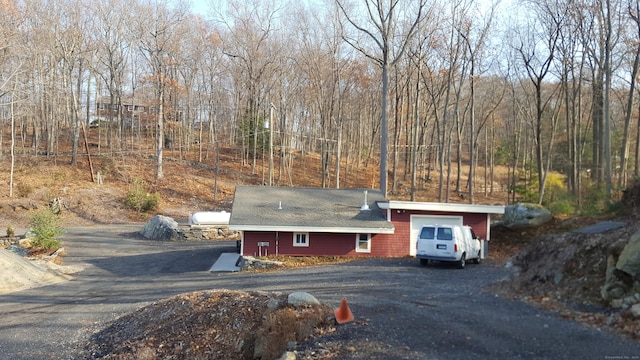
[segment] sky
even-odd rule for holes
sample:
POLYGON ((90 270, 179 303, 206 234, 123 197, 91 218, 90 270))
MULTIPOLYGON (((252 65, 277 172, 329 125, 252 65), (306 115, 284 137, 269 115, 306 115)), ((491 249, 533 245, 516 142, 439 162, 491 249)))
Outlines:
MULTIPOLYGON (((198 13, 202 15, 208 15, 211 10, 211 4, 215 3, 216 4, 221 4, 225 2, 221 0, 191 0, 191 5, 192 3, 191 9, 194 13, 198 13)), ((323 0, 299 0, 305 3, 312 5, 314 4, 318 4, 323 0)))
POLYGON ((198 13, 204 15, 206 15, 209 10, 212 0, 191 0, 192 4, 191 8, 194 13, 198 13))

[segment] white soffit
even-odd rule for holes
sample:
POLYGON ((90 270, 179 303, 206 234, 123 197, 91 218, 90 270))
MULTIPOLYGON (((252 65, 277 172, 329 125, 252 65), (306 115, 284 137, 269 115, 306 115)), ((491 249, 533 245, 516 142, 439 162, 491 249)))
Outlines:
POLYGON ((452 212, 478 213, 497 214, 504 214, 505 210, 505 206, 487 205, 464 204, 454 203, 443 203, 423 202, 401 201, 390 201, 386 202, 379 202, 378 205, 381 209, 389 209, 429 211, 452 212))

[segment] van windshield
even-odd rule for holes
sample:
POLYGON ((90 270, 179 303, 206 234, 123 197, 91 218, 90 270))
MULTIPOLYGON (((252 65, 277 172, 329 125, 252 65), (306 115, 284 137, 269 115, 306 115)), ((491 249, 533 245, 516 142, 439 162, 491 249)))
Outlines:
POLYGON ((420 238, 423 239, 433 239, 435 234, 435 228, 433 227, 423 227, 420 234, 420 238))
POLYGON ((452 229, 450 228, 438 228, 437 239, 440 240, 452 240, 452 229))

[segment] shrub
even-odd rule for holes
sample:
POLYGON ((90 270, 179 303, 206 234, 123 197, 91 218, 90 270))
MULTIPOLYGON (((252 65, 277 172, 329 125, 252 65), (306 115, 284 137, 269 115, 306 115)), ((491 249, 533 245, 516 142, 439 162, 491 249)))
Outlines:
POLYGON ((134 179, 127 194, 125 198, 125 204, 130 208, 136 211, 141 212, 145 212, 155 210, 158 208, 160 197, 158 193, 150 194, 146 191, 145 186, 145 182, 140 179, 134 179))
POLYGON ((593 216, 602 214, 607 210, 606 193, 604 187, 599 187, 596 185, 591 185, 586 190, 586 195, 584 198, 581 209, 581 214, 585 216, 593 216))
POLYGON ((555 202, 560 200, 568 194, 566 186, 565 187, 566 176, 557 172, 548 172, 545 182, 545 199, 551 203, 555 202))
POLYGON ((34 190, 34 189, 31 185, 22 183, 18 183, 17 186, 17 193, 18 197, 25 198, 29 196, 34 190))
POLYGON ((9 225, 6 229, 6 236, 11 238, 15 236, 15 232, 13 228, 9 225))
POLYGON ((32 244, 34 248, 50 250, 55 250, 59 248, 62 242, 56 238, 63 233, 63 229, 59 225, 59 219, 48 206, 47 208, 43 208, 32 214, 30 221, 30 230, 33 235, 32 244))
POLYGON ((575 208, 573 204, 570 200, 563 200, 555 201, 548 206, 548 210, 555 216, 556 215, 571 215, 575 213, 575 208))

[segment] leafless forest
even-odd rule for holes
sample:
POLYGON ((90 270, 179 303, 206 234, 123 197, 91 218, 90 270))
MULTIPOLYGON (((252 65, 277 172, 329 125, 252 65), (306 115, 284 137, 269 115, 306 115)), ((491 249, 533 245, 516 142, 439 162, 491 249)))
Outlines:
POLYGON ((219 145, 240 148, 242 162, 253 167, 266 157, 269 164, 268 184, 278 185, 272 171, 286 174, 296 154, 313 152, 322 156, 321 177, 323 187, 341 187, 341 168, 365 164, 379 164, 380 188, 387 192, 411 192, 429 182, 439 183, 439 201, 450 201, 450 196, 461 196, 473 203, 473 193, 508 189, 515 196, 543 204, 564 201, 579 208, 588 195, 600 194, 604 200, 615 200, 639 172, 639 93, 635 86, 640 59, 640 0, 533 0, 502 4, 467 0, 445 1, 419 0, 327 0, 314 2, 267 0, 211 0, 206 13, 194 13, 189 3, 179 1, 117 0, 0 0, 0 144, 1 156, 13 163, 26 156, 67 156, 73 165, 91 151, 114 156, 151 155, 157 159, 156 177, 163 178, 163 151, 170 150, 189 160, 214 162, 219 145), (508 168, 508 181, 494 179, 493 169, 498 165, 508 168), (97 143, 87 144, 86 132, 98 133, 97 143), (58 146, 63 140, 73 146, 58 146))

